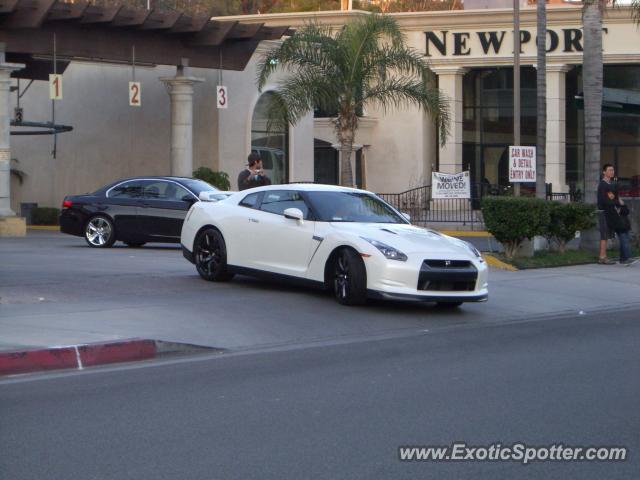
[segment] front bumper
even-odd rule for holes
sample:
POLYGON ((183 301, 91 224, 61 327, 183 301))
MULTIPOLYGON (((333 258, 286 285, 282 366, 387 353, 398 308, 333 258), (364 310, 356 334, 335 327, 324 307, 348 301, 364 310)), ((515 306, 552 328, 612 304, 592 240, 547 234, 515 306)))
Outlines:
POLYGON ((417 294, 408 294, 384 292, 383 291, 367 290, 367 297, 373 299, 424 302, 452 303, 461 302, 484 302, 488 300, 488 291, 477 295, 457 296, 449 296, 417 294))
POLYGON ((486 301, 488 297, 488 271, 486 263, 480 258, 458 255, 444 254, 428 254, 423 253, 409 255, 406 262, 388 260, 381 256, 372 256, 365 259, 367 271, 367 294, 372 298, 435 302, 477 302, 486 301), (425 260, 442 263, 442 267, 425 265, 425 260), (465 262, 467 267, 459 266, 458 262, 465 262))
POLYGON ((182 252, 183 255, 185 259, 187 259, 190 263, 195 264, 195 261, 193 253, 186 248, 183 244, 181 244, 182 252))

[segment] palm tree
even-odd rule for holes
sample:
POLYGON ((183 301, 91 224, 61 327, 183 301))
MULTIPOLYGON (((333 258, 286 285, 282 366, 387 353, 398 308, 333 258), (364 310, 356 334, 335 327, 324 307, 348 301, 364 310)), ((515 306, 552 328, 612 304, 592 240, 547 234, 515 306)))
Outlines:
POLYGON ((395 20, 388 16, 372 14, 348 23, 338 30, 315 23, 308 23, 293 35, 263 55, 258 67, 258 89, 262 90, 271 74, 280 68, 289 75, 277 84, 275 99, 269 106, 270 127, 285 127, 289 124, 294 124, 315 108, 336 113, 333 122, 340 151, 340 184, 347 186, 353 186, 351 159, 360 113, 365 107, 376 106, 385 111, 392 108, 415 105, 430 113, 439 128, 440 139, 443 144, 448 134, 449 118, 448 102, 438 89, 428 86, 433 76, 420 53, 405 46, 404 36, 395 20))
POLYGON ((537 137, 536 160, 536 197, 546 199, 546 124, 547 120, 546 109, 546 34, 547 30, 546 25, 546 0, 537 0, 537 110, 537 137))
POLYGON ((606 0, 584 0, 583 13, 583 36, 584 40, 583 55, 583 69, 582 73, 584 104, 585 182, 585 201, 589 203, 596 203, 596 186, 599 180, 601 149, 601 131, 603 88, 602 22, 602 14, 606 4, 606 0))

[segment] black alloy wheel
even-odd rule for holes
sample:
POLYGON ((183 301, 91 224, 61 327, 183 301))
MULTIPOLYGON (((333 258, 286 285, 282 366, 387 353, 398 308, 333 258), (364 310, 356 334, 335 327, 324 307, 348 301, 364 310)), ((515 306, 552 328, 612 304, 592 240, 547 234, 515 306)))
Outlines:
POLYGON ((102 215, 98 215, 89 219, 86 224, 84 236, 87 243, 90 247, 97 248, 110 248, 115 242, 116 238, 114 225, 108 217, 102 215))
POLYGON ((334 294, 338 302, 344 305, 363 305, 366 301, 366 268, 362 259, 353 249, 345 248, 338 252, 334 261, 333 274, 333 288, 334 294))
POLYGON ((200 232, 196 239, 194 249, 194 256, 197 271, 202 278, 209 281, 229 281, 234 275, 227 271, 227 263, 226 246, 222 234, 217 230, 213 228, 209 228, 200 232))

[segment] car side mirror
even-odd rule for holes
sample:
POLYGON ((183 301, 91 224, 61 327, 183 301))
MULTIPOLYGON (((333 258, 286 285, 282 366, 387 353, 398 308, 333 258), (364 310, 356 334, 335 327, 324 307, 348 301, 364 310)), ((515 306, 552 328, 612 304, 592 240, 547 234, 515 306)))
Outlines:
POLYGON ((284 210, 284 214, 285 218, 295 220, 302 222, 304 218, 304 214, 303 213, 300 209, 296 208, 289 208, 284 210))
POLYGON ((185 202, 191 205, 196 202, 192 195, 184 195, 181 199, 181 201, 185 202))
POLYGON ((209 202, 215 201, 216 200, 211 197, 211 193, 215 193, 214 192, 208 191, 201 191, 199 194, 199 199, 200 201, 209 202))
POLYGON ((411 222, 411 218, 409 214, 404 212, 401 212, 401 215, 409 222, 411 222))

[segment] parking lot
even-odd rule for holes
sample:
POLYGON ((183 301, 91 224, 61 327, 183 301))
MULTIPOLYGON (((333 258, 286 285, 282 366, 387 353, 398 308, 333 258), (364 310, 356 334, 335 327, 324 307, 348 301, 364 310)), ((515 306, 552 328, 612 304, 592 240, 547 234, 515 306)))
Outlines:
POLYGON ((441 310, 430 304, 373 302, 363 307, 345 307, 337 304, 329 294, 286 284, 275 284, 239 276, 229 283, 209 283, 200 279, 193 266, 185 260, 176 245, 152 245, 132 250, 118 243, 113 249, 99 250, 88 248, 83 240, 56 232, 30 230, 26 238, 1 239, 0 247, 0 348, 5 350, 103 341, 139 337, 235 350, 291 346, 314 343, 330 343, 419 334, 425 331, 463 326, 472 327, 501 322, 528 320, 543 316, 635 306, 639 303, 640 269, 591 265, 569 268, 512 272, 492 269, 490 276, 490 299, 487 303, 467 304, 455 311, 441 310))

